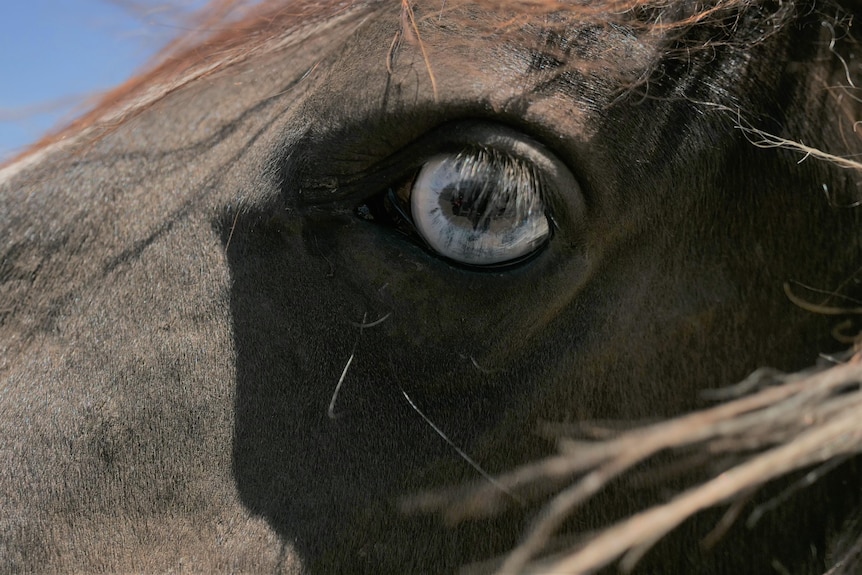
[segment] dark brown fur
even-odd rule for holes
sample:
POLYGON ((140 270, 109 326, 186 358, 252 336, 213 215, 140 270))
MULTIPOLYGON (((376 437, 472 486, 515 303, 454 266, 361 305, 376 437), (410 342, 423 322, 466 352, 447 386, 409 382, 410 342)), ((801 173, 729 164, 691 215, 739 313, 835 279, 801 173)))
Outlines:
MULTIPOLYGON (((485 568, 518 544, 550 488, 518 483, 488 517, 444 526, 434 515, 401 513, 400 505, 418 492, 474 481, 478 472, 428 425, 428 419, 488 473, 503 473, 555 450, 537 421, 579 432, 587 422, 661 420, 704 407, 703 390, 737 381, 764 364, 797 371, 841 347, 832 339, 835 317, 813 314, 787 297, 784 285, 824 311, 857 298, 860 255, 857 172, 859 101, 855 94, 858 6, 850 2, 626 2, 264 3, 236 16, 237 3, 225 0, 195 21, 204 34, 169 46, 153 68, 108 95, 98 107, 0 172, 0 449, 9 464, 0 470, 0 562, 8 572, 192 572, 441 573, 474 562, 485 568), (546 192, 555 233, 541 253, 511 268, 476 271, 435 255, 384 207, 387 189, 406 189, 425 160, 477 126, 489 133, 518 133, 547 147, 579 184, 546 192)), ((723 512, 698 514, 657 545, 638 567, 646 573, 822 573, 852 555, 859 528, 857 446, 831 443, 801 462, 842 461, 824 480, 761 518, 753 528, 729 520, 701 546, 723 512)), ((670 442, 685 458, 681 473, 662 474, 664 452, 627 482, 605 472, 600 497, 554 528, 553 550, 732 469, 740 454, 717 439, 696 444, 670 442)), ((856 398, 855 374, 825 396, 834 403, 807 402, 790 427, 803 434, 844 398, 856 398)), ((637 462, 638 431, 618 443, 581 445, 588 458, 617 465, 615 446, 637 462)), ((760 494, 744 489, 729 518, 782 494, 788 483, 776 482, 760 494)), ((758 434, 790 443, 795 435, 753 422, 758 434)), ((591 566, 612 563, 624 550, 591 566)))

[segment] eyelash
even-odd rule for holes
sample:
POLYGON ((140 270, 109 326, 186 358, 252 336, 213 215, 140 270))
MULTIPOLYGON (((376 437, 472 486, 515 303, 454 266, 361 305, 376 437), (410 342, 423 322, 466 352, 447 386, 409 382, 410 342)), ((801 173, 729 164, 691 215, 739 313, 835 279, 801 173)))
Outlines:
POLYGON ((537 254, 551 238, 551 221, 543 201, 543 182, 538 168, 529 161, 493 147, 473 145, 463 147, 459 152, 433 155, 407 180, 357 208, 357 216, 390 225, 411 237, 431 252, 458 265, 474 268, 494 268, 507 267, 521 263, 537 254))

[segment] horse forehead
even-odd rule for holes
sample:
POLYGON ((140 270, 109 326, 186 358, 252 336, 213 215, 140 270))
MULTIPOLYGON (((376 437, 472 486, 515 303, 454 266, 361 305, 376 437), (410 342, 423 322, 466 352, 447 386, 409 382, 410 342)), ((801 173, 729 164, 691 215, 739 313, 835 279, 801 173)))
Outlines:
POLYGON ((325 126, 342 122, 347 118, 368 118, 411 109, 433 116, 435 109, 447 108, 450 116, 458 105, 474 106, 470 113, 519 115, 522 120, 555 127, 556 132, 588 137, 598 128, 588 120, 596 116, 611 90, 634 86, 661 55, 655 38, 648 40, 630 28, 578 21, 572 14, 551 25, 541 18, 519 17, 514 22, 501 22, 497 13, 476 9, 470 18, 459 12, 445 12, 416 21, 405 18, 401 7, 389 6, 364 17, 352 32, 338 40, 338 50, 318 62, 309 75, 310 96, 300 115, 314 118, 325 126))
MULTIPOLYGON (((491 10, 467 18, 457 11, 412 22, 405 20, 403 8, 396 4, 358 5, 330 17, 287 29, 224 73, 209 79, 206 65, 182 76, 153 84, 118 108, 108 108, 102 121, 109 126, 152 106, 159 113, 115 130, 120 136, 110 139, 114 148, 124 153, 125 141, 134 151, 170 150, 200 143, 232 120, 266 116, 253 108, 263 100, 278 100, 282 107, 278 118, 269 116, 266 121, 305 127, 312 122, 337 122, 344 118, 372 117, 382 107, 409 106, 419 108, 438 100, 474 102, 480 100, 497 112, 513 106, 527 106, 526 119, 543 119, 570 133, 586 133, 584 113, 595 102, 591 91, 609 78, 621 85, 644 73, 657 53, 630 32, 617 27, 566 23, 545 27, 540 19, 521 19, 514 33, 496 31, 497 19, 491 10), (294 105, 311 93, 312 106, 294 105), (196 76, 204 76, 186 87, 185 82, 196 76)), ((31 166, 51 165, 51 155, 95 134, 86 129, 0 170, 0 186, 31 166)))

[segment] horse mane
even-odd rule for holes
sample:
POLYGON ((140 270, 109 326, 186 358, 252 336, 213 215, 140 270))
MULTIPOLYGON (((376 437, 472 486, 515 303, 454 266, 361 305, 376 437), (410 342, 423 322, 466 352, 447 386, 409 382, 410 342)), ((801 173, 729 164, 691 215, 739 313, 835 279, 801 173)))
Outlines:
MULTIPOLYGON (((314 25, 357 8, 382 6, 392 0, 292 0, 286 3, 273 0, 211 0, 206 6, 189 16, 182 26, 187 32, 170 42, 156 54, 142 71, 102 95, 90 109, 71 122, 44 136, 8 163, 14 162, 91 128, 100 127, 103 133, 111 131, 128 119, 144 111, 168 95, 198 79, 213 74, 238 63, 253 55, 273 49, 291 32, 305 26, 314 25)), ((463 0, 435 0, 423 3, 400 0, 402 12, 401 26, 416 26, 420 20, 475 7, 501 11, 505 27, 516 26, 529 18, 562 15, 586 24, 607 24, 623 22, 655 31, 692 26, 757 3, 757 0, 715 0, 694 3, 663 0, 483 0, 474 3, 463 0)), ((488 25, 492 28, 502 26, 496 22, 488 25)))

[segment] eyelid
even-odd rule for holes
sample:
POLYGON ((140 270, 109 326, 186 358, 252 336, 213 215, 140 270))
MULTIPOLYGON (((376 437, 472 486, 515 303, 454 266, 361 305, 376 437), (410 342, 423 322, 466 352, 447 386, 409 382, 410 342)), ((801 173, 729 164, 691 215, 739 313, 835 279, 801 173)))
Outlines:
POLYGON ((356 204, 364 201, 390 187, 395 186, 420 169, 427 158, 437 153, 446 151, 447 145, 451 145, 449 138, 444 137, 444 130, 436 129, 412 142, 368 168, 354 173, 319 179, 317 173, 300 179, 298 199, 301 206, 318 206, 345 203, 356 204))
MULTIPOLYGON (((511 174, 507 181, 497 179, 495 184, 508 183, 512 188, 527 189, 537 188, 537 193, 542 194, 542 179, 534 165, 521 162, 494 148, 475 145, 461 147, 457 153, 443 154, 434 154, 422 162, 413 177, 400 183, 400 185, 389 187, 386 196, 399 216, 415 228, 414 216, 410 207, 419 174, 429 163, 441 158, 450 157, 455 160, 462 159, 468 163, 476 163, 481 171, 489 173, 480 175, 484 175, 490 178, 500 178, 492 172, 503 170, 509 165, 523 168, 517 175, 511 174)), ((475 172, 470 175, 476 176, 475 172)))
POLYGON ((440 154, 457 153, 467 148, 486 147, 529 162, 549 180, 554 180, 569 174, 569 170, 542 145, 517 130, 504 125, 483 121, 464 121, 443 125, 431 131, 385 159, 358 173, 338 177, 320 178, 316 173, 300 179, 298 198, 301 207, 345 204, 345 208, 360 203, 402 182, 420 169, 429 158, 440 154))

